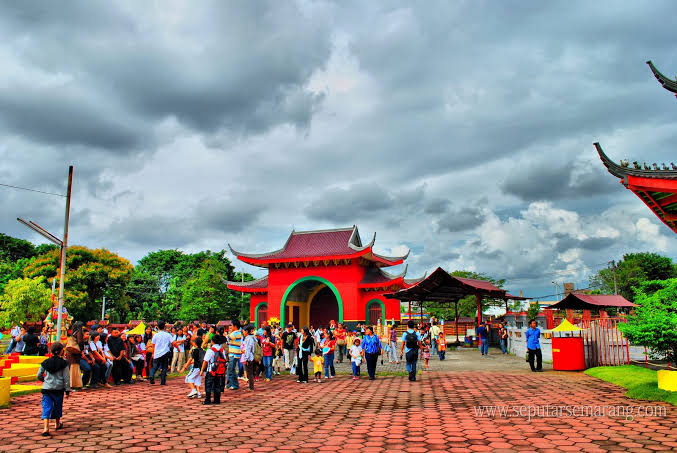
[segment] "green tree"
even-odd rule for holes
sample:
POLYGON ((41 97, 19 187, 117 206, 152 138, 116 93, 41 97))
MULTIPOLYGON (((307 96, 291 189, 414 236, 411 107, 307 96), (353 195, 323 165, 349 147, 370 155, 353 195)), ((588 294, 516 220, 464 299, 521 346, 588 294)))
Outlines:
MULTIPOLYGON (((654 280, 663 280, 677 277, 677 271, 671 258, 648 252, 625 254, 616 266, 616 280, 619 294, 632 302, 635 298, 635 291, 643 282, 654 280)), ((589 286, 604 294, 614 294, 614 270, 606 268, 601 270, 589 278, 589 286)))
POLYGON ((209 322, 216 322, 220 320, 237 318, 240 310, 239 300, 234 297, 228 289, 221 275, 227 271, 221 262, 211 259, 203 262, 200 268, 193 277, 189 279, 183 287, 182 302, 180 312, 180 318, 185 321, 200 320, 205 320, 209 322))
POLYGON ((662 280, 656 280, 643 283, 636 291, 637 295, 635 301, 639 306, 635 308, 634 314, 629 316, 627 322, 619 324, 619 328, 632 344, 644 346, 650 350, 653 358, 665 359, 672 363, 677 362, 677 278, 662 280))
POLYGON ((25 264, 29 261, 25 259, 21 259, 20 261, 14 262, 5 261, 5 262, 0 261, 0 294, 2 294, 5 286, 11 280, 17 279, 23 277, 23 269, 25 264))
POLYGON ((536 319, 537 316, 540 312, 540 307, 538 302, 534 302, 529 305, 529 306, 527 310, 527 314, 529 321, 536 319))
POLYGON ((0 233, 0 261, 4 261, 15 262, 22 258, 31 258, 36 254, 34 245, 30 242, 25 240, 16 238, 0 233))
POLYGON ((10 280, 6 285, 4 293, 0 297, 0 327, 7 328, 14 324, 22 324, 27 321, 36 321, 44 319, 51 305, 51 290, 46 287, 44 283, 44 277, 37 277, 33 278, 23 278, 10 280))
MULTIPOLYGON (((73 246, 68 248, 67 257, 67 269, 65 285, 64 303, 70 314, 77 320, 86 321, 100 318, 103 294, 107 296, 106 305, 121 319, 129 319, 129 299, 125 290, 131 278, 133 267, 129 261, 105 249, 91 249, 80 246, 73 246)), ((47 278, 50 283, 52 279, 57 278, 60 258, 59 250, 55 249, 32 260, 24 270, 24 276, 31 278, 40 276, 47 278)))
POLYGON ((218 252, 204 251, 193 254, 186 254, 178 250, 160 250, 150 253, 139 261, 135 269, 129 289, 134 313, 141 313, 145 319, 165 319, 171 321, 184 317, 190 312, 190 308, 183 309, 184 304, 192 305, 192 299, 196 294, 193 286, 189 295, 185 296, 188 282, 196 278, 207 263, 215 269, 227 280, 235 280, 234 269, 224 250, 218 252))

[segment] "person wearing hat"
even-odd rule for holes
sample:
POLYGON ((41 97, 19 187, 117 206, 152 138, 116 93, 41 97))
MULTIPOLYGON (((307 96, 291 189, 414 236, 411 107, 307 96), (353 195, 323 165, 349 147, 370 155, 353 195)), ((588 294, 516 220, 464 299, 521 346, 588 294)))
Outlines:
POLYGON ((296 337, 295 333, 293 331, 293 323, 288 323, 285 330, 281 336, 283 347, 284 353, 284 357, 285 369, 290 370, 294 364, 295 358, 294 349, 296 337))
POLYGON ((364 352, 361 346, 361 338, 357 337, 353 339, 353 344, 349 351, 351 362, 353 374, 353 380, 358 380, 360 375, 360 366, 363 360, 364 356, 364 352))

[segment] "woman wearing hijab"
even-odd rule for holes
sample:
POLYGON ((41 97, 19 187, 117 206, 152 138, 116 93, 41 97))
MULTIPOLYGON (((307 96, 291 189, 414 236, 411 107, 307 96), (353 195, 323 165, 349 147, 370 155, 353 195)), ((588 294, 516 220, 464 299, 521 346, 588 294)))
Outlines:
POLYGON ((66 345, 66 359, 70 365, 70 383, 72 389, 81 389, 83 386, 80 369, 80 362, 82 358, 81 350, 79 345, 84 341, 82 332, 83 324, 79 321, 72 324, 72 334, 68 337, 66 345))
POLYGON ((304 327, 302 336, 299 343, 299 362, 298 366, 300 369, 298 382, 303 383, 308 383, 308 363, 311 352, 314 348, 314 341, 312 336, 308 327, 304 327))

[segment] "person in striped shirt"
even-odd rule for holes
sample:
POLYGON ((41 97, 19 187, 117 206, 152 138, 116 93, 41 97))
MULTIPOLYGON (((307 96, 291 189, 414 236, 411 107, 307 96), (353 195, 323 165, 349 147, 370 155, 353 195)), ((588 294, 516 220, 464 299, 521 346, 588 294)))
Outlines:
POLYGON ((238 376, 239 364, 241 352, 241 348, 243 337, 239 320, 233 320, 231 326, 229 326, 228 341, 228 358, 227 377, 226 388, 233 390, 239 390, 238 376))

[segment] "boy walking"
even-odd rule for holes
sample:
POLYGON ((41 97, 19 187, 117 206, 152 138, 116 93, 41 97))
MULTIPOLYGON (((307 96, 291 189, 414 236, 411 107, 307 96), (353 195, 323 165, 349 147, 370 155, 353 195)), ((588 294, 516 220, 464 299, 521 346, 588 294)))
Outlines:
POLYGON ((42 436, 50 436, 49 427, 49 419, 55 420, 54 430, 60 430, 63 426, 61 422, 63 407, 64 392, 67 398, 71 390, 70 383, 70 371, 68 362, 62 358, 64 347, 60 342, 54 342, 51 347, 51 352, 53 356, 48 359, 43 361, 37 375, 38 380, 43 381, 42 390, 42 411, 43 429, 42 436))
POLYGON ((202 403, 206 405, 212 404, 212 392, 214 396, 213 404, 220 404, 221 393, 224 392, 227 363, 222 347, 224 339, 220 334, 214 334, 211 339, 212 345, 210 349, 205 353, 199 376, 205 375, 205 399, 202 403))

